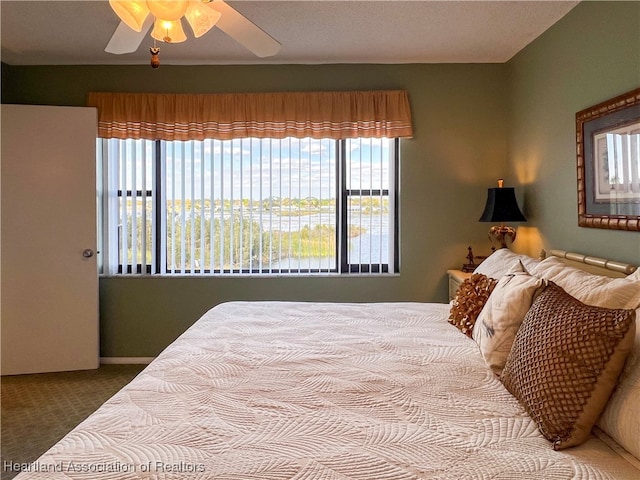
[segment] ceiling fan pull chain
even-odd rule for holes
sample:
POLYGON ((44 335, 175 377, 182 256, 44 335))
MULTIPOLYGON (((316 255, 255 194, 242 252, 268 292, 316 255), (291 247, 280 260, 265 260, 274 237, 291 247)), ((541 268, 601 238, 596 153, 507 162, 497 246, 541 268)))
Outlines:
POLYGON ((150 47, 150 52, 151 56, 150 60, 150 64, 153 69, 157 69, 160 65, 160 61, 159 56, 160 48, 156 47, 154 41, 154 47, 150 47))

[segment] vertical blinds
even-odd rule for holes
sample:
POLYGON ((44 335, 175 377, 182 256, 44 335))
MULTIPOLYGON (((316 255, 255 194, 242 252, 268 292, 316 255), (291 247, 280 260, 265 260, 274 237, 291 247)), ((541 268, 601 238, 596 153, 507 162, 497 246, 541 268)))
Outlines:
POLYGON ((99 151, 102 173, 103 231, 105 236, 103 272, 108 274, 125 273, 193 274, 230 273, 393 272, 395 210, 394 179, 397 142, 386 139, 357 139, 344 141, 288 138, 187 141, 165 141, 102 139, 99 151))
POLYGON ((164 177, 166 213, 160 216, 166 219, 163 236, 166 240, 166 259, 161 259, 168 273, 238 273, 263 272, 270 273, 310 271, 336 271, 335 236, 335 165, 334 152, 319 140, 242 139, 223 141, 209 139, 204 141, 172 142, 165 143, 166 171, 164 177), (306 159, 304 152, 317 151, 315 165, 306 159))

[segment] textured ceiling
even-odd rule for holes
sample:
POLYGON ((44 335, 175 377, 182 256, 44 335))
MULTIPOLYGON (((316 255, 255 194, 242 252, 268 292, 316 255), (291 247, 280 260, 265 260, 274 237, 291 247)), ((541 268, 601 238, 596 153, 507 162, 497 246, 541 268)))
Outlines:
MULTIPOLYGON (((276 56, 262 59, 256 57, 217 28, 198 39, 189 38, 185 43, 171 45, 160 44, 162 64, 270 64, 369 63, 498 63, 508 60, 572 9, 578 1, 314 1, 229 1, 228 3, 279 41, 283 47, 276 56)), ((106 1, 2 1, 0 2, 2 61, 13 65, 96 64, 147 64, 152 40, 148 36, 134 54, 110 55, 103 51, 119 22, 106 1)))

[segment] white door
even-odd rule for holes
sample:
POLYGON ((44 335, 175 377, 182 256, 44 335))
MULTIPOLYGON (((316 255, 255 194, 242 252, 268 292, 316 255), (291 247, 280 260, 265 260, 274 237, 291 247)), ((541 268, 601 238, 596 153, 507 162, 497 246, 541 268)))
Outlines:
POLYGON ((1 105, 1 316, 1 371, 2 375, 87 369, 97 368, 99 364, 98 315, 98 284, 96 255, 96 152, 97 114, 94 108, 1 105))

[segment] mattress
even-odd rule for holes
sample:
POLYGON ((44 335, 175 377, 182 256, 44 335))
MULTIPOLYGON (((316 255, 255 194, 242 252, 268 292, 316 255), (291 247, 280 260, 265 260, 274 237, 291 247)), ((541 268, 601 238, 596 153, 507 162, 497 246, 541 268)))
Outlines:
POLYGON ((514 397, 508 392, 484 362, 475 343, 447 322, 450 305, 411 303, 345 304, 288 302, 231 302, 214 307, 155 359, 141 374, 18 476, 19 480, 77 478, 88 479, 184 478, 203 479, 337 479, 380 480, 391 479, 639 479, 640 472, 595 436, 579 447, 555 452, 514 397))

